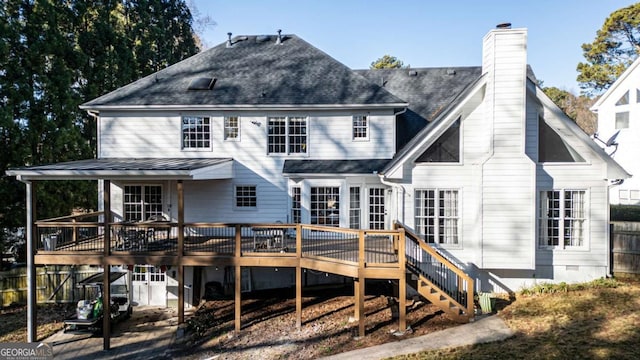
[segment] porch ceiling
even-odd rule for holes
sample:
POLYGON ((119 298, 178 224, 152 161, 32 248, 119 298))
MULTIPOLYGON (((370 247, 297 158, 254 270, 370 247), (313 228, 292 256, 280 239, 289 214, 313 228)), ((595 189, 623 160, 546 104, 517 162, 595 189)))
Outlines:
POLYGON ((124 179, 128 180, 135 179, 172 179, 193 180, 228 179, 233 177, 233 159, 229 158, 104 158, 100 159, 90 159, 44 165, 30 166, 10 169, 5 172, 9 176, 15 176, 20 181, 43 180, 95 180, 99 179, 118 180, 124 179))

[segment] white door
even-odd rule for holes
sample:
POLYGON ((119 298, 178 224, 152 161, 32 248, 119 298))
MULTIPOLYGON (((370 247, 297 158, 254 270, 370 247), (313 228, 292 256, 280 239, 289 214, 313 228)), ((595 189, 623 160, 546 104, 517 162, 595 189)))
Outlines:
POLYGON ((146 305, 167 306, 167 301, 166 273, 162 268, 149 265, 135 265, 132 278, 133 301, 139 305, 146 305))

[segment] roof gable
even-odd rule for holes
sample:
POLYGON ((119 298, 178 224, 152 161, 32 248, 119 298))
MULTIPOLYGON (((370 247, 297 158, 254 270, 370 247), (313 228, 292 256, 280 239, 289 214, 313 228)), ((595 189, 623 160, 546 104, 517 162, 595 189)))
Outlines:
POLYGON ((294 35, 286 35, 280 43, 276 43, 276 36, 240 36, 233 38, 231 46, 221 44, 84 104, 81 108, 92 109, 125 107, 182 106, 262 106, 285 105, 309 106, 326 105, 379 105, 398 106, 406 103, 381 87, 370 82, 333 58, 294 35), (210 79, 211 89, 187 90, 196 79, 210 79))
MULTIPOLYGON (((637 68, 640 66, 640 57, 632 63, 629 66, 607 90, 594 104, 590 109, 595 112, 606 102, 608 101, 610 96, 615 93, 620 86, 622 86, 635 70, 637 68)), ((613 100, 617 101, 618 99, 613 100)), ((636 86, 634 83, 634 87, 636 86)))

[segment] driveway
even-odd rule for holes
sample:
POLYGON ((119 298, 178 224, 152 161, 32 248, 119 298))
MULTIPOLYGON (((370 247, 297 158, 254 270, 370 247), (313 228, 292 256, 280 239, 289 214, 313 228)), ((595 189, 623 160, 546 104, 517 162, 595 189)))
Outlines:
POLYGON ((150 306, 136 306, 133 311, 131 318, 118 323, 112 326, 111 348, 108 352, 103 350, 103 338, 86 334, 58 332, 43 341, 53 345, 54 359, 85 359, 89 360, 106 359, 171 359, 169 350, 175 339, 178 321, 176 309, 154 307, 150 306))

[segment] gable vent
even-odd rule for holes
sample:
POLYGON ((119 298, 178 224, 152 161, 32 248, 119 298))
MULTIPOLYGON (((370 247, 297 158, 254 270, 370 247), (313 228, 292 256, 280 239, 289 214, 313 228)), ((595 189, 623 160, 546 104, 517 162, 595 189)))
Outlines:
POLYGON ((217 79, 216 78, 206 77, 201 77, 191 80, 191 81, 188 87, 188 90, 209 90, 213 89, 214 86, 217 79))

